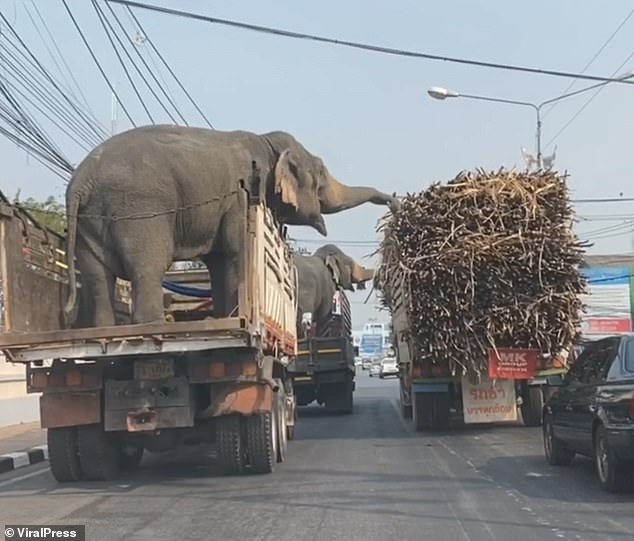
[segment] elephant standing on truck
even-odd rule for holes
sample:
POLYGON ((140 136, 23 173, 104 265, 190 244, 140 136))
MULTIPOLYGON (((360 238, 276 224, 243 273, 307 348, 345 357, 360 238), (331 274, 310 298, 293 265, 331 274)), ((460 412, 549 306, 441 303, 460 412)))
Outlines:
POLYGON ((200 258, 208 268, 214 292, 214 317, 226 317, 237 305, 238 255, 244 248, 241 244, 241 232, 245 226, 244 197, 238 181, 251 178, 254 165, 260 170, 260 193, 281 222, 290 225, 309 225, 326 236, 323 214, 336 213, 366 203, 399 205, 394 197, 371 188, 346 186, 331 175, 321 159, 311 154, 290 134, 278 131, 261 135, 243 131, 224 132, 192 127, 158 125, 137 128, 115 135, 91 151, 75 171, 67 189, 69 296, 65 311, 68 316, 76 305, 75 257, 82 277, 81 306, 88 326, 107 326, 115 324, 114 295, 116 277, 130 280, 132 287, 132 323, 144 323, 163 320, 162 278, 173 261, 200 258))
POLYGON ((354 284, 361 285, 373 278, 374 270, 362 267, 333 244, 327 244, 315 251, 313 255, 308 256, 295 254, 294 260, 298 273, 298 321, 297 326, 298 336, 303 336, 301 321, 304 313, 310 313, 319 333, 319 329, 327 323, 331 316, 333 297, 338 286, 350 291, 354 291, 354 284))

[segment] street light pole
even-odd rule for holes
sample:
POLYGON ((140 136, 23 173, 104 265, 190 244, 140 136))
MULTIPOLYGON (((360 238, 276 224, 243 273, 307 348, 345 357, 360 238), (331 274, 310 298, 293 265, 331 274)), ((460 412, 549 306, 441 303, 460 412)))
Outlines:
MULTIPOLYGON (((463 94, 441 87, 431 87, 428 91, 429 96, 438 100, 444 100, 448 98, 463 98, 522 106, 530 107, 536 112, 536 156, 538 169, 541 169, 543 165, 541 143, 541 133, 542 129, 541 110, 544 106, 588 91, 602 87, 610 83, 612 81, 606 81, 585 87, 575 91, 560 95, 537 104, 530 102, 491 97, 465 94, 463 94)), ((634 73, 629 72, 617 77, 616 80, 626 80, 634 77, 634 73)))

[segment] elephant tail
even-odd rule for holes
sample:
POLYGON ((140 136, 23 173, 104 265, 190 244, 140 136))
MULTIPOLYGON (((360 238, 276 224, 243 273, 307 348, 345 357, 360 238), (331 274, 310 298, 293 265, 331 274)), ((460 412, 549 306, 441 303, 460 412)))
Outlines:
POLYGON ((67 203, 67 238, 66 255, 68 271, 69 291, 67 301, 64 310, 66 316, 72 313, 76 303, 77 295, 77 285, 75 265, 75 251, 77 227, 77 218, 80 202, 80 198, 78 194, 71 194, 67 203))

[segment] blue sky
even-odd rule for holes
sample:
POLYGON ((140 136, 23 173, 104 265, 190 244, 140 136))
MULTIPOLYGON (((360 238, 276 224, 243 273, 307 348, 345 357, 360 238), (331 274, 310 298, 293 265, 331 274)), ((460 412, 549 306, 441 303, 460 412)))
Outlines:
MULTIPOLYGON (((433 181, 449 179, 463 169, 523 166, 519 147, 534 148, 535 115, 530 109, 459 99, 442 102, 429 99, 425 89, 438 84, 465 93, 539 102, 563 93, 571 80, 384 55, 254 33, 136 10, 148 33, 217 129, 244 129, 258 132, 279 129, 293 133, 310 151, 322 157, 332 172, 347 184, 371 184, 385 191, 402 193, 421 190, 433 181)), ((241 1, 156 0, 152 3, 252 23, 439 54, 579 72, 634 7, 630 1, 593 2, 586 0, 511 2, 507 0, 425 2, 410 0, 373 1, 365 0, 303 2, 260 0, 241 1)), ((574 197, 633 197, 630 155, 634 132, 633 86, 610 84, 557 140, 557 169, 569 171, 574 197)), ((110 126, 111 96, 60 1, 36 1, 92 107, 104 125, 110 126)), ((11 197, 20 186, 23 196, 63 195, 64 186, 58 179, 6 140, 0 140, 0 155, 5 166, 0 186, 11 197)), ((67 0, 112 80, 117 81, 122 97, 139 124, 148 123, 87 0, 67 0)), ((385 209, 365 206, 326 218, 331 241, 376 241, 375 227, 385 209)), ((633 16, 588 70, 588 74, 611 75, 634 50, 631 40, 634 24, 633 16)), ((24 9, 32 0, 0 0, 0 8, 40 58, 55 71, 24 9)), ((544 118, 543 139, 545 144, 589 98, 584 95, 563 101, 544 118)), ((618 228, 617 234, 597 239, 593 252, 633 252, 634 235, 618 228)), ((580 215, 634 214, 631 202, 606 205, 578 205, 580 215)), ((372 304, 360 304, 368 293, 352 294, 357 326, 368 317, 386 318, 372 304)), ((312 250, 323 240, 308 228, 292 228, 292 236, 305 240, 312 250)), ((60 135, 58 141, 73 163, 80 161, 86 153, 60 135)), ((373 261, 362 259, 375 249, 371 246, 345 246, 345 251, 369 265, 373 261)), ((592 221, 578 226, 582 234, 624 221, 592 221)), ((195 125, 203 122, 180 94, 177 100, 195 125)), ((118 131, 130 127, 120 111, 118 131)), ((156 103, 152 110, 161 121, 167 120, 156 103)), ((634 60, 619 71, 634 70, 634 60)), ((574 89, 590 84, 579 81, 574 89)))

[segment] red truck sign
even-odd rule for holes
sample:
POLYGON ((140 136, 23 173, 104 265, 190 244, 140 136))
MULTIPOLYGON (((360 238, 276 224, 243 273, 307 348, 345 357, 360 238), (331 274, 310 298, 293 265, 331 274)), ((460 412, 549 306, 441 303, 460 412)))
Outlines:
POLYGON ((488 371, 490 379, 530 379, 534 377, 540 364, 539 351, 530 349, 499 349, 489 351, 489 356, 488 371))

